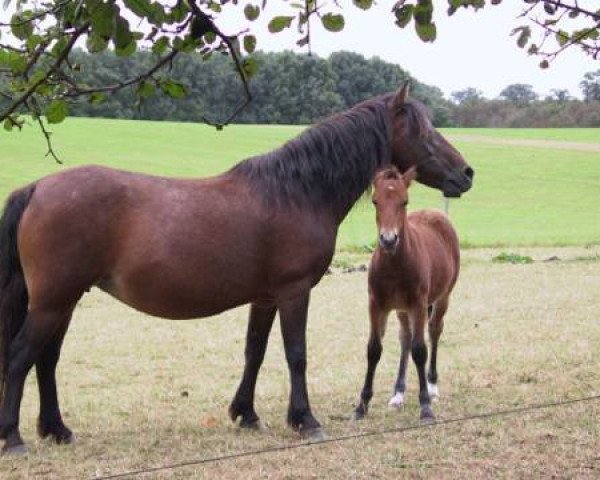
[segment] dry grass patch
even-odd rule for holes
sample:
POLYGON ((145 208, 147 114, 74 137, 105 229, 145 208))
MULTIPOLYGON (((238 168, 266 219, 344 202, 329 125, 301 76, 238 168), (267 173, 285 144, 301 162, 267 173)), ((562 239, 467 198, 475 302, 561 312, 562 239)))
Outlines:
MULTIPOLYGON (((300 441, 285 425, 289 381, 278 326, 274 330, 257 388, 257 410, 269 427, 267 433, 240 432, 227 418, 227 407, 242 372, 247 308, 242 308, 208 319, 178 323, 148 318, 94 290, 81 301, 68 335, 59 368, 59 391, 67 424, 75 431, 79 441, 74 447, 59 447, 36 439, 34 428, 38 404, 34 377, 28 381, 22 414, 22 430, 32 453, 25 459, 0 458, 0 478, 86 478, 300 441)), ((490 260, 498 251, 466 250, 463 271, 451 303, 441 344, 439 366, 441 400, 433 406, 439 420, 522 405, 600 394, 600 325, 597 320, 600 301, 600 277, 596 260, 537 262, 527 265, 494 264, 490 260)), ((599 475, 600 401, 551 409, 348 441, 152 473, 138 478, 273 478, 277 479, 429 477, 434 478, 521 478, 526 477, 595 478, 599 475)), ((346 420, 359 393, 366 365, 365 354, 368 330, 365 272, 328 275, 314 291, 309 316, 309 386, 313 409, 331 437, 418 423, 416 373, 410 366, 408 404, 403 411, 390 411, 386 405, 394 383, 399 351, 396 320, 391 317, 369 417, 357 426, 346 420)), ((566 259, 587 256, 591 250, 581 249, 551 249, 553 255, 566 259)), ((543 260, 549 251, 523 250, 518 252, 543 260)))

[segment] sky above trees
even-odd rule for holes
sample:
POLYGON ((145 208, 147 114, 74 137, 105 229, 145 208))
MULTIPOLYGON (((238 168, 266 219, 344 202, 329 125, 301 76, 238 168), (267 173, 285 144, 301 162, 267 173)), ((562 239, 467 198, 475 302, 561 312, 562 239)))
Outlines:
MULTIPOLYGON (((482 91, 485 97, 496 98, 506 85, 517 83, 531 84, 535 92, 542 96, 550 94, 552 89, 567 89, 572 96, 582 98, 579 84, 586 72, 594 71, 600 68, 600 60, 595 60, 574 48, 561 55, 545 71, 539 67, 539 58, 530 56, 516 45, 516 37, 509 35, 514 28, 526 22, 520 16, 524 2, 512 0, 477 11, 460 9, 452 18, 445 14, 445 2, 441 2, 440 11, 436 14, 437 40, 432 43, 425 43, 418 39, 412 28, 400 29, 394 24, 394 17, 390 11, 392 2, 380 2, 368 11, 362 11, 348 4, 343 11, 346 21, 343 32, 336 34, 325 31, 319 22, 314 22, 312 34, 312 51, 323 57, 340 50, 356 51, 368 57, 375 56, 399 65, 421 81, 440 87, 448 98, 453 91, 474 87, 482 91)), ((265 14, 251 26, 258 39, 257 48, 268 51, 281 51, 287 49, 306 51, 295 46, 298 35, 294 28, 275 34, 268 33, 267 22, 278 10, 277 2, 269 2, 265 14)), ((232 12, 231 16, 220 19, 220 27, 226 31, 236 32, 249 24, 240 12, 232 12)), ((580 5, 595 10, 598 6, 597 1, 581 0, 580 5)), ((289 7, 279 6, 282 13, 289 13, 289 7)))

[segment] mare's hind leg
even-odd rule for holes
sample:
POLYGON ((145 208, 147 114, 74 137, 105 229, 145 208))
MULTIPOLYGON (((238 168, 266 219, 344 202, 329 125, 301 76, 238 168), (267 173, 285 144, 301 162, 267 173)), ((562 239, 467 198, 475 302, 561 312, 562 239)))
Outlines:
POLYGON ((354 420, 360 420, 367 414, 369 403, 373 395, 373 384, 375 372, 382 353, 382 339, 385 333, 386 323, 389 311, 382 310, 377 304, 375 300, 370 297, 369 304, 370 330, 370 334, 367 347, 367 358, 368 364, 363 387, 360 395, 359 402, 354 411, 354 420))
POLYGON ((399 408, 403 406, 405 401, 405 394, 407 386, 406 377, 408 359, 411 348, 411 342, 412 336, 409 323, 408 316, 405 312, 398 312, 398 317, 400 324, 400 333, 399 333, 401 348, 401 353, 396 384, 395 383, 394 395, 389 402, 389 406, 399 408))
POLYGON ((2 406, 0 413, 0 439, 5 439, 5 444, 2 450, 3 453, 25 453, 26 449, 19 431, 19 415, 25 380, 30 370, 39 358, 48 343, 59 329, 63 328, 62 322, 69 316, 61 312, 34 312, 30 311, 27 315, 23 326, 9 346, 8 359, 8 366, 2 406))
POLYGON ((429 333, 431 344, 431 356, 427 378, 428 378, 428 389, 431 399, 435 400, 439 399, 437 364, 437 357, 438 343, 444 327, 444 316, 448 307, 448 297, 439 300, 435 303, 434 310, 429 322, 429 333))
POLYGON ((38 421, 37 430, 40 437, 44 438, 51 436, 57 444, 69 444, 73 442, 74 438, 70 429, 66 427, 63 421, 59 406, 55 373, 64 337, 70 321, 70 314, 65 321, 64 326, 46 346, 36 362, 36 370, 40 400, 40 411, 38 421))
POLYGON ((234 422, 241 415, 240 427, 256 428, 260 427, 260 420, 254 409, 254 396, 257 377, 264 358, 270 332, 276 312, 276 307, 264 307, 252 303, 250 311, 245 350, 245 365, 242 379, 235 395, 229 408, 229 415, 234 422))

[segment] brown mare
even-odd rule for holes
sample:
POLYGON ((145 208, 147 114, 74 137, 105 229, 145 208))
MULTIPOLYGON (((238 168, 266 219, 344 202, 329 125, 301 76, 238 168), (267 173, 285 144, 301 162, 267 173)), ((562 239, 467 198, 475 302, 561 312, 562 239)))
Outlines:
POLYGON ((46 177, 13 193, 7 201, 0 227, 0 271, 1 383, 0 438, 5 440, 4 451, 20 453, 26 450, 19 432, 19 414, 25 378, 35 364, 40 396, 38 431, 42 437, 50 436, 58 443, 69 443, 74 436, 63 422, 58 404, 55 371, 64 337, 75 305, 88 288, 96 286, 127 304, 151 315, 172 319, 206 317, 243 304, 251 303, 245 350, 245 366, 241 382, 228 411, 232 419, 249 428, 260 422, 254 408, 255 385, 276 311, 279 311, 285 354, 290 373, 291 388, 287 422, 311 439, 323 434, 311 411, 307 392, 305 334, 310 291, 318 283, 332 259, 339 224, 366 189, 376 169, 391 162, 403 171, 417 163, 421 181, 443 191, 447 196, 457 196, 470 188, 473 172, 459 153, 433 128, 422 105, 407 98, 406 84, 395 94, 389 94, 361 103, 352 109, 321 122, 273 152, 247 159, 220 176, 202 179, 177 179, 156 177, 99 167, 75 168, 46 177))
POLYGON ((379 241, 371 261, 368 279, 369 297, 370 334, 367 351, 368 365, 365 381, 355 413, 356 420, 364 417, 373 394, 373 380, 376 368, 382 352, 382 338, 384 334, 388 315, 391 310, 396 310, 400 324, 401 355, 394 397, 390 401, 390 405, 399 407, 403 404, 406 387, 406 373, 409 349, 417 369, 419 381, 419 397, 422 419, 431 421, 434 417, 430 403, 433 396, 437 397, 437 350, 450 295, 459 274, 460 255, 457 234, 444 213, 431 210, 422 210, 407 215, 408 194, 407 189, 416 174, 415 168, 411 168, 403 175, 394 167, 389 167, 378 172, 374 180, 373 203, 375 204, 379 241), (427 378, 424 371, 428 353, 425 341, 425 327, 429 316, 431 356, 427 378))

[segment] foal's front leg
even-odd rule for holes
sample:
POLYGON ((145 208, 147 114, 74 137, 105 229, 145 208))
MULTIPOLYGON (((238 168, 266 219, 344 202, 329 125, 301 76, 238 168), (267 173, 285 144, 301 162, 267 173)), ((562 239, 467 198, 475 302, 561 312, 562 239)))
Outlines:
POLYGON ((426 375, 425 371, 428 353, 425 341, 425 326, 427 322, 427 304, 422 304, 414 307, 409 313, 409 317, 413 332, 411 350, 413 360, 416 366, 419 380, 419 400, 421 408, 421 412, 420 416, 422 420, 434 420, 434 415, 431 406, 431 401, 428 390, 426 375))
POLYGON ((354 411, 354 420, 360 420, 368 413, 368 406, 373 394, 373 382, 376 369, 382 353, 382 339, 385 333, 386 322, 389 311, 382 310, 374 299, 370 297, 369 304, 370 328, 370 334, 367 349, 367 355, 368 365, 363 388, 360 395, 359 402, 354 411))
POLYGON ((403 406, 405 401, 405 394, 407 387, 406 378, 408 359, 411 348, 411 340, 412 336, 408 316, 405 312, 398 312, 398 317, 400 324, 400 331, 399 335, 401 347, 401 352, 396 383, 394 391, 394 395, 389 402, 389 406, 399 408, 403 406))
POLYGON ((306 293, 292 300, 283 302, 279 306, 281 326, 286 358, 290 374, 291 390, 287 421, 290 426, 301 433, 303 437, 316 441, 322 440, 324 435, 319 422, 315 419, 311 411, 308 396, 306 380, 306 327, 309 298, 309 292, 306 293))
POLYGON ((276 313, 276 306, 270 306, 266 307, 252 304, 250 310, 245 349, 245 365, 242 379, 235 395, 229 408, 229 415, 234 422, 241 416, 240 426, 247 428, 260 428, 260 420, 254 409, 254 396, 257 377, 264 358, 270 332, 276 313))

